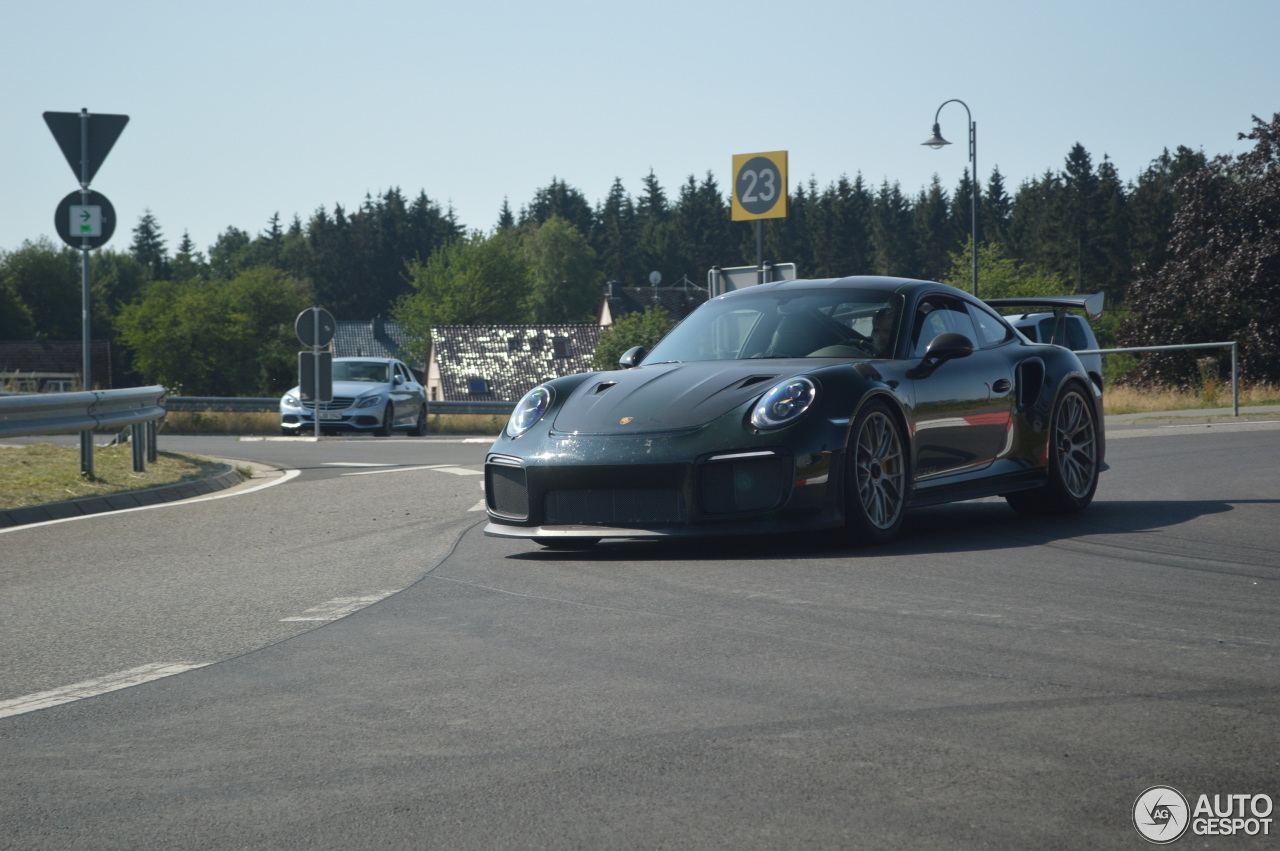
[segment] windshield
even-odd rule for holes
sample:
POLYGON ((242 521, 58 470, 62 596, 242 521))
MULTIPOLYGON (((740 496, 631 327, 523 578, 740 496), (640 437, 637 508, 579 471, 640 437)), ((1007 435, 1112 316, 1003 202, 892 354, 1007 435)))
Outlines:
POLYGON ((335 361, 333 365, 333 380, 338 381, 352 381, 376 383, 388 383, 388 364, 384 362, 370 361, 335 361))
POLYGON ((769 290, 713 300, 700 307, 674 329, 644 358, 644 363, 678 362, 759 358, 889 358, 894 355, 902 298, 890 291, 834 288, 807 290, 769 290))

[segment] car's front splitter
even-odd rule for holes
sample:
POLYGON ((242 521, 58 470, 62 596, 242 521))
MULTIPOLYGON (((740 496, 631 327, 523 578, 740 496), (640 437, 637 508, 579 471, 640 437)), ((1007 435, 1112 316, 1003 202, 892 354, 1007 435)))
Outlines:
POLYGON ((843 524, 843 516, 837 505, 830 505, 819 511, 800 516, 784 518, 755 519, 746 521, 687 524, 649 528, 617 527, 585 525, 560 525, 514 526, 491 518, 484 530, 485 535, 499 538, 571 540, 589 538, 631 540, 662 540, 792 533, 840 528, 843 524))

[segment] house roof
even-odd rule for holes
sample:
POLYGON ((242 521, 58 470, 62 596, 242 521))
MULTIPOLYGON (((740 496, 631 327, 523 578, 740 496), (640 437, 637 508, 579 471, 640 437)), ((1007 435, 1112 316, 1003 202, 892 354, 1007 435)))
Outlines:
POLYGON ((436 326, 431 329, 431 358, 439 376, 443 401, 516 401, 533 387, 549 378, 592 371, 591 361, 602 331, 601 326, 584 324, 542 325, 436 326))
POLYGON ((422 367, 424 360, 420 350, 413 346, 410 338, 396 322, 386 321, 379 317, 371 320, 353 321, 337 321, 333 341, 334 357, 392 357, 400 359, 410 366, 422 367))
MULTIPOLYGON (((0 374, 27 373, 48 373, 81 375, 83 360, 83 344, 79 341, 0 341, 0 374)), ((91 384, 97 388, 112 388, 112 372, 110 343, 106 340, 93 340, 90 345, 91 357, 91 384)))
POLYGON ((643 312, 655 305, 663 309, 673 321, 680 322, 708 299, 707 292, 695 286, 685 287, 625 287, 617 282, 611 282, 606 287, 601 313, 601 324, 610 324, 631 313, 643 312))

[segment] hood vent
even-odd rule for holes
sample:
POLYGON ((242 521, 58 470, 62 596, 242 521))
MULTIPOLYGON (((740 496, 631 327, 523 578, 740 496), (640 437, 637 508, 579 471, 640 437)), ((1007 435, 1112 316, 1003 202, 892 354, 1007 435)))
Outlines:
POLYGON ((592 389, 592 395, 598 395, 603 393, 616 385, 616 382, 603 382, 592 389))
POLYGON ((758 376, 750 376, 746 378, 737 385, 735 389, 745 389, 753 386, 777 378, 774 375, 758 376))

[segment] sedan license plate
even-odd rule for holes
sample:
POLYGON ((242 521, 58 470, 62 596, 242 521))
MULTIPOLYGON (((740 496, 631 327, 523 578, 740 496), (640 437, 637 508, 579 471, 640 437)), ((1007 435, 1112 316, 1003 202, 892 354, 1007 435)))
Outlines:
POLYGON ((320 414, 320 418, 322 421, 329 420, 339 420, 342 418, 342 414, 338 412, 322 412, 320 414))

